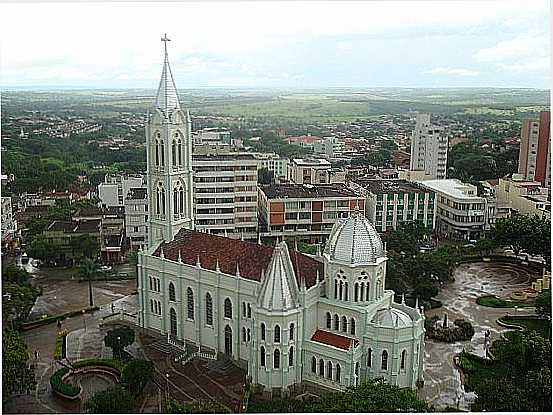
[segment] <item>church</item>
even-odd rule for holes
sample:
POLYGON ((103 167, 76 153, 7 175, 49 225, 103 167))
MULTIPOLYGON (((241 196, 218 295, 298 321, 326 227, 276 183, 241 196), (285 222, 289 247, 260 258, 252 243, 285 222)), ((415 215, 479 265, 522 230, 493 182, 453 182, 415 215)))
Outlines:
POLYGON ((163 38, 165 45, 165 59, 155 101, 148 114, 146 130, 147 152, 147 181, 149 200, 149 247, 138 252, 139 320, 141 326, 169 336, 177 341, 227 356, 245 369, 257 390, 285 394, 306 386, 339 391, 368 379, 383 378, 390 384, 413 388, 423 376, 424 332, 424 314, 422 309, 409 307, 403 302, 394 302, 394 292, 385 289, 386 265, 386 250, 375 228, 360 211, 356 210, 347 218, 339 220, 332 230, 325 247, 314 255, 303 254, 281 242, 274 247, 195 231, 194 224, 191 120, 189 112, 181 109, 167 53, 167 39, 163 38))

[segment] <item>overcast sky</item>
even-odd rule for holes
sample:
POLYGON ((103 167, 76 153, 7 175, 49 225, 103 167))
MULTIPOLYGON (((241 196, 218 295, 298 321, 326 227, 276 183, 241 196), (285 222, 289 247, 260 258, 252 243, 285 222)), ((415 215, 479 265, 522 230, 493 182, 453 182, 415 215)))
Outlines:
POLYGON ((178 88, 223 87, 516 87, 550 88, 550 8, 548 0, 501 1, 451 1, 283 2, 121 3, 71 4, 66 3, 16 4, 0 4, 1 74, 0 86, 64 86, 126 88, 140 87, 157 88, 163 55, 161 36, 166 31, 170 39, 169 55, 178 88))

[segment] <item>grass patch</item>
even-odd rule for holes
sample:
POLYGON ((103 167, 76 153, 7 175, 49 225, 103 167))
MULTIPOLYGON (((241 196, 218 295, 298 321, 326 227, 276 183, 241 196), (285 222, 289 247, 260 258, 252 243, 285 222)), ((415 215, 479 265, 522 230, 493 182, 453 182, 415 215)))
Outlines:
POLYGON ((512 308, 516 306, 519 307, 534 307, 534 302, 526 302, 507 300, 502 299, 494 295, 484 295, 476 299, 476 304, 483 306, 497 308, 512 308))
POLYGON ((521 326, 528 330, 532 330, 536 331, 539 335, 547 339, 551 339, 551 327, 550 322, 546 319, 530 316, 505 316, 501 318, 500 317, 500 321, 507 324, 511 324, 521 326))

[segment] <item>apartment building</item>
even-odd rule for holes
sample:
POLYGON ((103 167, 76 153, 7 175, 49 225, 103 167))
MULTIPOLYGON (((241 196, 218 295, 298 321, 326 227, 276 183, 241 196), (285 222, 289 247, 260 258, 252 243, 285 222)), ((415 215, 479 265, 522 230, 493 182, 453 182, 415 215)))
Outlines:
POLYGON ((310 158, 308 159, 298 158, 290 160, 290 164, 288 166, 288 182, 296 184, 310 184, 314 185, 331 183, 331 164, 328 160, 317 158, 310 158))
POLYGON ((305 241, 321 243, 325 241, 337 219, 348 217, 357 206, 362 212, 365 207, 365 199, 343 184, 310 185, 306 184, 274 184, 259 187, 259 208, 260 236, 268 238, 285 237, 283 236, 298 237, 305 241))
POLYGON ((468 240, 478 239, 488 226, 489 221, 487 217, 488 212, 486 198, 477 196, 477 190, 476 186, 464 183, 457 179, 446 179, 442 180, 428 180, 417 182, 421 185, 437 193, 437 213, 436 228, 439 234, 443 237, 455 239, 468 240))
POLYGON ((229 130, 222 128, 203 128, 205 129, 194 131, 192 134, 194 140, 194 144, 205 145, 214 145, 219 144, 228 145, 232 144, 231 139, 231 133, 229 130))
POLYGON ((550 111, 542 111, 538 119, 524 119, 522 123, 518 173, 521 174, 526 181, 535 181, 541 183, 542 186, 551 187, 551 164, 551 155, 550 148, 551 144, 550 125, 550 111))
POLYGON ((130 188, 141 187, 144 185, 144 179, 142 175, 108 175, 105 176, 105 182, 98 185, 98 196, 100 200, 99 205, 101 207, 123 207, 125 198, 128 193, 130 188))
POLYGON ((521 214, 536 215, 549 218, 551 213, 550 193, 550 189, 542 186, 541 182, 533 181, 528 181, 520 174, 513 174, 513 178, 500 178, 495 191, 497 202, 497 206, 503 217, 508 217, 515 211, 521 214))
POLYGON ((448 133, 445 127, 432 125, 430 119, 430 114, 419 113, 416 117, 416 125, 411 138, 411 147, 410 170, 424 172, 425 178, 432 179, 446 179, 448 140, 448 133))
POLYGON ((421 221, 430 229, 435 229, 437 208, 436 197, 436 192, 418 184, 396 179, 387 180, 383 179, 364 179, 360 178, 350 183, 350 187, 364 196, 366 200, 365 216, 373 223, 378 232, 388 232, 396 229, 402 222, 421 221))
POLYGON ((137 188, 130 188, 125 200, 125 232, 130 244, 130 249, 135 251, 147 247, 148 241, 148 228, 147 224, 148 218, 148 202, 147 187, 139 187, 137 188))
POLYGON ((337 137, 325 137, 320 140, 313 142, 313 149, 314 153, 320 155, 329 159, 339 156, 344 152, 345 146, 344 141, 337 137))
POLYGON ((230 153, 215 155, 193 155, 195 225, 196 230, 237 238, 252 240, 257 240, 258 221, 257 216, 257 176, 258 162, 253 155, 241 153, 237 154, 230 153))
POLYGON ((251 153, 256 159, 258 163, 258 169, 264 168, 272 172, 274 177, 276 181, 286 180, 288 169, 289 159, 281 156, 275 153, 251 153))

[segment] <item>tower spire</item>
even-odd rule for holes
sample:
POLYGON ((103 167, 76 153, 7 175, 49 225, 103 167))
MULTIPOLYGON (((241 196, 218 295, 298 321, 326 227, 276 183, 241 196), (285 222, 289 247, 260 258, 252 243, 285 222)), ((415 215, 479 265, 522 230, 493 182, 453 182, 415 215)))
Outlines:
POLYGON ((170 40, 166 34, 160 39, 164 44, 164 60, 162 73, 157 93, 154 107, 161 110, 166 118, 168 117, 173 110, 180 109, 180 106, 176 88, 169 62, 168 55, 167 44, 170 40))

